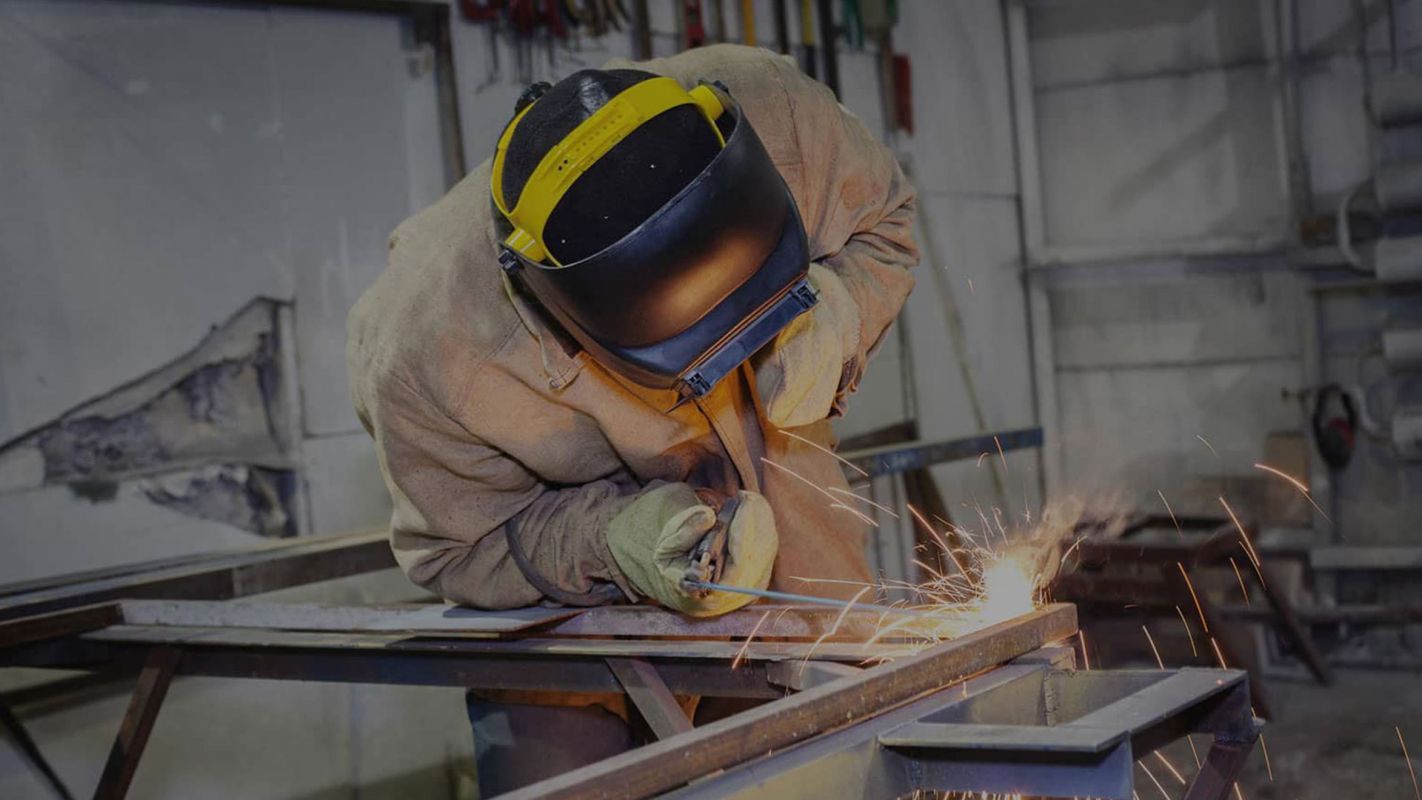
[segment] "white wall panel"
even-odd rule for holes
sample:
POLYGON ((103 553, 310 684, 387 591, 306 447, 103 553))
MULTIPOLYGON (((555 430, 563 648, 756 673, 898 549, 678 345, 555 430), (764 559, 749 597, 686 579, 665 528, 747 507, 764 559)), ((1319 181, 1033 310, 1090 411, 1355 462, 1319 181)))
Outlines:
POLYGON ((335 533, 388 526, 390 517, 391 500, 382 477, 371 438, 362 430, 356 433, 306 440, 303 444, 304 477, 310 507, 312 532, 318 534, 335 533))
POLYGON ((1302 377, 1297 360, 1285 360, 1242 365, 1197 365, 1156 369, 1067 370, 1058 373, 1063 431, 1061 441, 1069 465, 1065 476, 1070 488, 1084 497, 1114 499, 1132 508, 1158 508, 1157 490, 1164 492, 1178 513, 1187 510, 1218 512, 1212 497, 1198 497, 1198 481, 1223 475, 1250 476, 1253 463, 1263 459, 1266 435, 1273 430, 1297 430, 1300 416, 1296 404, 1281 397, 1281 389, 1298 387, 1302 377))
POLYGON ((1267 239, 1283 235, 1288 211, 1276 140, 1277 128, 1272 79, 1265 68, 1236 69, 1038 92, 1036 109, 1047 244, 1054 246, 1149 244, 1165 247, 1194 240, 1224 238, 1267 239))
POLYGON ((1006 54, 1001 8, 994 0, 944 2, 913 0, 900 3, 900 24, 895 30, 895 50, 909 55, 912 64, 915 134, 903 142, 911 156, 914 179, 919 187, 926 190, 1011 195, 1016 189, 1006 54))
POLYGON ((1040 88, 1116 81, 1126 78, 1201 70, 1221 65, 1260 61, 1272 55, 1274 39, 1272 21, 1264 11, 1271 4, 1248 0, 1074 0, 1070 2, 1044 3, 1029 6, 1028 26, 1033 58, 1033 83, 1040 88))
POLYGON ((1300 332, 1303 294, 1293 273, 1281 272, 1235 276, 1181 274, 1172 279, 1078 286, 1059 286, 1050 292, 1057 367, 1077 369, 1156 365, 1166 363, 1237 361, 1300 357, 1300 332))
POLYGON ((260 537, 225 524, 195 518, 151 503, 135 483, 122 483, 113 499, 96 503, 78 497, 65 487, 53 487, 0 495, 0 554, 0 584, 185 554, 246 547, 263 541, 260 537))

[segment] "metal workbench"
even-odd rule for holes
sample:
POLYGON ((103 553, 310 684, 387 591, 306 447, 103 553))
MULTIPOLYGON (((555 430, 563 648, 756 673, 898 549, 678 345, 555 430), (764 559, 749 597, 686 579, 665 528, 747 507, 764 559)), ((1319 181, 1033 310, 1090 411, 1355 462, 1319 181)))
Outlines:
POLYGON ((1225 798, 1257 735, 1245 673, 1225 670, 1075 671, 1068 641, 1077 631, 1075 607, 1059 604, 935 645, 861 642, 879 614, 793 607, 773 610, 774 621, 747 643, 746 637, 767 618, 763 605, 709 620, 688 620, 655 608, 541 609, 486 613, 435 605, 341 607, 226 600, 107 600, 0 621, 0 664, 140 676, 95 796, 122 797, 134 776, 171 680, 185 675, 624 694, 658 740, 633 751, 522 790, 512 797, 779 797, 804 795, 893 797, 924 789, 1014 792, 1039 796, 1132 797, 1136 760, 1193 731, 1213 738, 1186 798, 1225 798), (765 699, 766 704, 694 729, 673 696, 680 694, 765 699))

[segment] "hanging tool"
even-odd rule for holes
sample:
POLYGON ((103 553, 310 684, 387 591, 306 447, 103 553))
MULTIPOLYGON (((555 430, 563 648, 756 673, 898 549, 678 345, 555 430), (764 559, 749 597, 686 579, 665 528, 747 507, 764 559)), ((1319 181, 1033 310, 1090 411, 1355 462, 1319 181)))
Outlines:
POLYGON ((741 0, 740 7, 740 19, 743 44, 754 47, 757 43, 756 36, 756 25, 754 0, 741 0))
POLYGON ((842 0, 841 6, 843 21, 843 30, 845 34, 847 43, 856 50, 863 50, 865 37, 863 20, 859 0, 842 0))
POLYGON ((817 4, 819 27, 819 43, 823 58, 824 78, 823 82, 838 99, 839 93, 839 81, 836 42, 837 35, 834 24, 831 0, 817 0, 817 4))
POLYGON ((633 29, 634 57, 638 60, 649 60, 652 56, 651 32, 649 16, 648 0, 633 0, 633 29))
POLYGON ((710 0, 712 12, 711 15, 711 40, 715 43, 721 43, 727 40, 726 34, 724 0, 710 0))
POLYGON ((812 0, 801 0, 800 7, 800 29, 802 46, 801 67, 805 74, 812 78, 818 78, 818 61, 816 49, 815 21, 812 0))
POLYGON ((680 7, 680 17, 682 32, 682 49, 690 49, 702 46, 706 43, 706 34, 703 20, 701 0, 682 0, 680 7))
POLYGON ((507 19, 513 32, 515 73, 516 80, 521 84, 527 85, 533 81, 533 37, 539 15, 535 0, 509 0, 507 8, 507 19))
POLYGON ((772 0, 773 22, 777 51, 783 54, 790 54, 787 8, 786 4, 787 0, 772 0))

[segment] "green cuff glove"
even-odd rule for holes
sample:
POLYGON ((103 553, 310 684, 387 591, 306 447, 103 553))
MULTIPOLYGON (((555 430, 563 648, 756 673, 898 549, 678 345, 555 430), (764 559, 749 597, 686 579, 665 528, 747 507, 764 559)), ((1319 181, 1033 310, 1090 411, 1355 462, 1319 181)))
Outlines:
POLYGON ((798 427, 826 419, 830 413, 840 386, 844 364, 857 354, 860 322, 857 307, 840 277, 830 269, 819 264, 810 264, 809 277, 819 296, 819 301, 811 311, 796 318, 771 344, 752 358, 757 390, 768 421, 780 428, 798 427))
MULTIPOLYGON (((742 607, 755 599, 746 595, 716 592, 701 598, 681 585, 693 551, 715 525, 716 512, 698 498, 693 489, 685 483, 670 483, 643 493, 611 521, 607 535, 608 547, 623 574, 635 591, 669 608, 694 616, 714 616, 742 607)), ((764 497, 756 493, 739 492, 740 505, 730 523, 727 538, 727 559, 721 583, 763 590, 769 583, 778 543, 772 511, 764 497)))

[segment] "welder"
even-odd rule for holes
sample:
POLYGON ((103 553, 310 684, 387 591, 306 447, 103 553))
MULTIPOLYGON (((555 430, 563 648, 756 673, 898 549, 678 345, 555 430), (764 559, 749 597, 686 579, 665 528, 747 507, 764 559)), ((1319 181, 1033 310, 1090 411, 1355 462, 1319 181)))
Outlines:
MULTIPOLYGON (((849 597, 870 579, 864 552, 867 532, 832 450, 829 420, 840 413, 912 285, 914 194, 890 151, 824 87, 768 51, 722 44, 644 63, 617 62, 528 89, 519 99, 492 155, 437 203, 400 225, 390 238, 390 266, 349 315, 348 360, 357 415, 373 437, 394 505, 390 542, 409 579, 451 601, 481 608, 650 602, 690 615, 714 615, 742 606, 749 597, 689 588, 688 575, 732 585, 849 597)), ((470 698, 482 793, 498 793, 605 757, 635 744, 620 698, 505 694, 470 698)))

